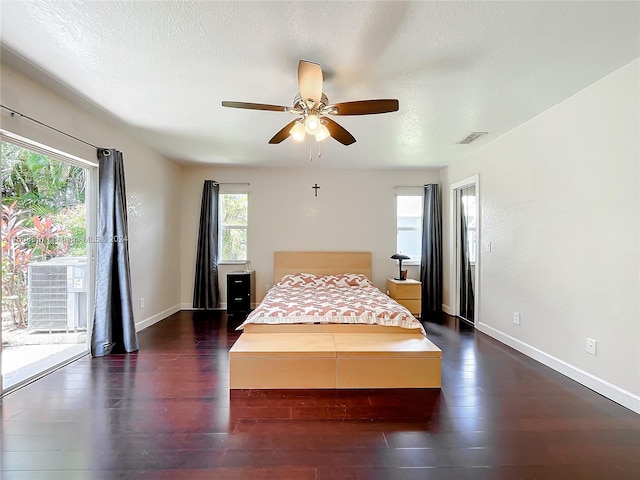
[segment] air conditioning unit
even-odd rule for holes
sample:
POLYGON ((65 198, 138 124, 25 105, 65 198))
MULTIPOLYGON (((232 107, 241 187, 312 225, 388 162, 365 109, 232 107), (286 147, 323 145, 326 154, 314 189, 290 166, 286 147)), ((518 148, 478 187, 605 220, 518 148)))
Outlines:
POLYGON ((86 330, 87 322, 87 262, 85 257, 61 257, 41 262, 34 262, 28 265, 28 331, 71 331, 86 330))

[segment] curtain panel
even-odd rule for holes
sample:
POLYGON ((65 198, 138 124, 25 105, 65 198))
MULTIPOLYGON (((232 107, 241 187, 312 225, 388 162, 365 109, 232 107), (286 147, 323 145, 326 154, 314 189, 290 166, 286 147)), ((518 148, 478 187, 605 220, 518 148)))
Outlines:
POLYGON ((193 308, 209 309, 220 308, 220 299, 218 279, 218 242, 219 220, 218 216, 219 192, 219 185, 211 180, 205 180, 203 189, 197 250, 193 303, 193 308))
POLYGON ((95 307, 91 340, 91 353, 94 357, 107 355, 114 353, 132 352, 138 350, 138 343, 133 312, 128 243, 128 229, 124 167, 122 153, 114 149, 99 148, 98 153, 99 169, 98 218, 95 307))
POLYGON ((427 320, 439 318, 442 308, 442 232, 441 205, 439 185, 435 184, 424 185, 423 231, 422 236, 422 254, 420 276, 422 284, 422 318, 427 320))

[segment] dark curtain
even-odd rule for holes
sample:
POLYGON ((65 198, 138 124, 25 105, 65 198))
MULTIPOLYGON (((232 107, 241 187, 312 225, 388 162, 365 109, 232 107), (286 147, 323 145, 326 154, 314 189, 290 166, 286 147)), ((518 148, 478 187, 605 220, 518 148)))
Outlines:
POLYGON ((422 245, 422 253, 420 279, 422 283, 422 319, 439 319, 442 308, 442 235, 441 206, 439 188, 438 184, 429 184, 424 186, 424 197, 422 245))
POLYGON ((219 186, 215 181, 205 180, 203 190, 197 251, 193 304, 194 308, 212 309, 220 306, 218 278, 218 216, 219 186))
POLYGON ((460 199, 460 240, 461 244, 460 253, 460 316, 472 322, 474 321, 474 292, 473 288, 471 266, 469 258, 468 232, 467 225, 467 214, 462 200, 465 192, 461 192, 460 199))
POLYGON ((91 356, 102 356, 114 353, 132 352, 138 350, 138 343, 133 313, 128 242, 128 231, 124 167, 122 153, 114 149, 100 149, 98 151, 99 171, 98 218, 95 308, 91 338, 91 356))

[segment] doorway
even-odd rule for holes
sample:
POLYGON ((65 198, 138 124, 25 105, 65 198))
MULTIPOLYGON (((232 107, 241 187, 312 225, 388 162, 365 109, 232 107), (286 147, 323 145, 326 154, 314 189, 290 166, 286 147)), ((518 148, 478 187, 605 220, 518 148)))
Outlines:
POLYGON ((90 239, 95 237, 95 204, 97 169, 95 165, 27 140, 3 134, 1 139, 2 191, 2 322, 1 339, 2 393, 12 390, 61 365, 87 353, 90 334, 90 314, 93 310, 94 287, 93 246, 90 239))
POLYGON ((453 306, 453 313, 468 324, 473 325, 477 322, 477 315, 479 276, 479 228, 478 175, 456 183, 451 186, 451 231, 452 246, 451 244, 452 259, 451 263, 453 270, 451 290, 453 306))

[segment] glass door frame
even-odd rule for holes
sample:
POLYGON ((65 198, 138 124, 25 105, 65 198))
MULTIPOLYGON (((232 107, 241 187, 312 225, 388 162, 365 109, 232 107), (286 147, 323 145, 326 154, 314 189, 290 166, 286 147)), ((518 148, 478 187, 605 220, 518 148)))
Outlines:
MULTIPOLYGON (((98 201, 98 160, 91 161, 56 149, 2 129, 0 129, 0 142, 6 142, 20 147, 72 165, 82 167, 86 173, 85 193, 86 227, 86 238, 95 240, 97 233, 98 201)), ((0 396, 7 394, 89 353, 96 288, 95 274, 96 256, 97 247, 95 241, 87 241, 87 341, 83 352, 69 357, 26 379, 22 380, 8 388, 4 389, 4 383, 0 376, 0 396)), ((0 328, 0 373, 2 369, 2 332, 0 328)))
POLYGON ((477 174, 450 185, 449 201, 450 205, 449 219, 450 223, 449 251, 450 259, 449 267, 450 275, 450 306, 450 315, 460 317, 460 227, 460 193, 465 187, 475 186, 476 196, 475 216, 476 220, 476 248, 475 255, 476 259, 474 277, 474 326, 480 324, 480 314, 479 310, 481 290, 480 279, 481 257, 480 245, 482 245, 481 237, 480 182, 479 175, 477 174))

